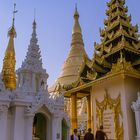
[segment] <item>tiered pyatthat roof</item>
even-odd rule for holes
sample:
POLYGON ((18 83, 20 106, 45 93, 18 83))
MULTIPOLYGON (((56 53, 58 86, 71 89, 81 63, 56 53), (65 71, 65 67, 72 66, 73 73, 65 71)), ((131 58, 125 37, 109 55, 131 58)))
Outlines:
POLYGON ((121 56, 125 59, 124 63, 130 62, 130 63, 134 69, 139 70, 140 68, 140 44, 138 32, 138 26, 133 26, 131 23, 131 16, 128 16, 127 13, 128 9, 125 5, 125 0, 111 0, 108 4, 107 2, 108 9, 106 12, 107 18, 104 22, 105 28, 101 30, 100 28, 101 43, 99 44, 95 43, 95 50, 94 57, 92 61, 91 72, 88 73, 96 79, 106 74, 111 71, 112 67, 112 64, 116 63, 120 60, 120 56, 121 56))
POLYGON ((43 67, 42 66, 42 62, 40 49, 38 44, 37 43, 38 41, 36 31, 36 22, 34 19, 33 26, 33 31, 29 46, 28 47, 28 51, 25 59, 23 63, 22 64, 22 65, 21 69, 32 70, 30 71, 36 72, 40 72, 44 71, 43 67))
POLYGON ((16 33, 14 25, 14 17, 13 20, 12 26, 8 32, 8 34, 9 38, 10 36, 9 41, 5 54, 5 56, 3 62, 2 75, 2 79, 4 83, 6 89, 13 90, 17 89, 16 88, 16 77, 15 66, 16 62, 15 57, 14 40, 14 37, 16 37, 16 33))
POLYGON ((84 65, 86 60, 89 61, 89 59, 86 53, 84 48, 84 44, 82 36, 82 31, 79 22, 79 14, 76 7, 74 15, 74 24, 72 32, 72 37, 71 48, 68 56, 66 60, 63 65, 61 73, 59 77, 56 81, 54 85, 49 90, 50 92, 54 90, 59 90, 60 87, 69 86, 74 83, 77 83, 80 77, 80 72, 84 65))

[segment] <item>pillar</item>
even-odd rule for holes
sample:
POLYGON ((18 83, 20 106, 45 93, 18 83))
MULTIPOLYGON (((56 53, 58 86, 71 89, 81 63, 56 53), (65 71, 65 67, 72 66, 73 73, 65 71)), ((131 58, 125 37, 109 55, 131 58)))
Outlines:
POLYGON ((91 124, 91 99, 90 95, 88 96, 87 97, 87 128, 91 128, 92 127, 91 124))
POLYGON ((12 111, 13 111, 13 115, 12 122, 13 122, 12 127, 12 135, 11 140, 25 140, 25 116, 24 118, 25 108, 24 107, 16 105, 17 106, 13 106, 12 111))
POLYGON ((2 140, 6 140, 7 139, 7 135, 10 135, 8 134, 7 133, 7 120, 8 122, 7 118, 8 110, 8 106, 2 106, 4 105, 0 106, 0 139, 2 140))
POLYGON ((26 123, 25 129, 26 127, 25 132, 25 139, 28 140, 32 140, 32 136, 33 126, 34 114, 30 114, 25 116, 25 122, 26 120, 25 125, 26 123))
POLYGON ((73 129, 77 128, 77 97, 76 93, 75 93, 71 95, 71 123, 72 129, 71 127, 71 132, 73 132, 73 129))

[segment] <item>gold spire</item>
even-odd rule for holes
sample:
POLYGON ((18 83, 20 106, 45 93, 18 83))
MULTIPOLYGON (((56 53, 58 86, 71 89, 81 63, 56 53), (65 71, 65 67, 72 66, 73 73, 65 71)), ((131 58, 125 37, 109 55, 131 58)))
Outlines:
POLYGON ((5 85, 6 89, 13 90, 17 89, 16 88, 16 79, 15 64, 16 63, 15 56, 14 41, 14 37, 16 37, 16 33, 14 25, 15 18, 15 14, 17 11, 15 9, 16 4, 14 4, 13 19, 12 26, 8 32, 8 36, 10 37, 9 40, 7 48, 5 52, 5 56, 3 61, 2 76, 3 81, 5 85))
POLYGON ((72 84, 72 83, 77 81, 79 77, 79 72, 83 64, 85 57, 88 58, 88 57, 85 51, 84 46, 82 35, 82 33, 80 25, 78 20, 79 18, 79 14, 77 9, 77 5, 75 8, 74 19, 74 24, 72 38, 71 48, 67 58, 62 68, 62 70, 60 76, 57 80, 58 81, 62 84, 67 85, 72 84))
POLYGON ((77 5, 75 6, 75 10, 74 17, 75 21, 72 33, 74 34, 75 33, 81 33, 81 28, 79 22, 79 14, 77 9, 77 5))
POLYGON ((55 90, 57 88, 55 88, 58 84, 59 82, 59 85, 70 85, 78 81, 80 76, 80 72, 85 62, 85 58, 86 60, 90 60, 89 59, 86 53, 84 46, 84 44, 82 36, 82 31, 78 20, 79 18, 79 14, 77 10, 77 5, 75 9, 74 20, 74 24, 72 38, 71 46, 70 51, 67 58, 66 59, 62 67, 61 72, 59 76, 54 84, 50 89, 49 87, 49 92, 51 92, 55 90))

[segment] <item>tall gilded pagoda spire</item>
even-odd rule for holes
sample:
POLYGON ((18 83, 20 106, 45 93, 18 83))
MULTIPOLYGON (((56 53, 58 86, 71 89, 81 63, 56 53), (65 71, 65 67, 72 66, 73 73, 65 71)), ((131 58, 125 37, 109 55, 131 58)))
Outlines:
POLYGON ((60 87, 60 85, 65 85, 70 85, 78 81, 80 76, 80 72, 82 68, 83 64, 84 66, 85 59, 87 59, 89 60, 84 48, 84 44, 82 35, 82 31, 79 22, 79 14, 76 5, 74 15, 74 23, 72 31, 72 38, 70 51, 67 58, 64 63, 62 67, 62 69, 60 75, 53 86, 53 87, 50 88, 50 91, 52 91, 56 85, 59 85, 58 87, 60 87))
POLYGON ((16 88, 16 76, 15 67, 16 61, 15 56, 14 41, 15 36, 16 38, 16 33, 14 24, 15 18, 15 14, 17 11, 15 10, 15 6, 16 6, 14 3, 13 19, 12 25, 8 32, 9 40, 9 42, 6 50, 5 55, 3 62, 2 74, 2 78, 5 85, 5 88, 11 90, 15 90, 16 88))
POLYGON ((125 4, 125 0, 111 0, 111 1, 107 3, 108 9, 109 10, 106 10, 107 19, 103 21, 105 26, 104 29, 100 29, 101 42, 100 44, 94 43, 95 48, 95 52, 92 66, 97 73, 98 73, 98 77, 99 77, 107 73, 111 70, 112 66, 112 64, 117 63, 120 58, 120 53, 122 52, 123 56, 126 61, 127 62, 131 62, 131 63, 133 67, 134 68, 138 70, 140 67, 140 44, 138 32, 138 26, 133 26, 131 23, 131 16, 128 16, 127 11, 128 13, 128 8, 125 4))

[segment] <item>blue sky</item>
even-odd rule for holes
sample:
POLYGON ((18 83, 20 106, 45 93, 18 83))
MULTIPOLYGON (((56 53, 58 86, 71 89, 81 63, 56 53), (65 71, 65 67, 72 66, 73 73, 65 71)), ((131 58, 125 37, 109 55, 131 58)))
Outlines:
MULTIPOLYGON (((86 51, 90 58, 92 57, 93 53, 93 45, 95 41, 100 43, 99 28, 103 28, 103 22, 106 17, 105 10, 107 9, 106 2, 111 0, 0 0, 0 69, 2 68, 2 64, 5 50, 7 46, 8 41, 7 32, 11 25, 12 19, 13 3, 17 4, 18 13, 16 15, 16 19, 15 24, 17 33, 17 37, 15 40, 16 59, 17 63, 16 64, 16 68, 19 68, 26 55, 27 50, 31 36, 32 30, 32 24, 34 17, 34 7, 36 10, 36 17, 37 27, 38 43, 40 47, 43 61, 43 65, 46 69, 49 75, 48 84, 51 85, 58 76, 61 70, 62 65, 67 56, 70 49, 72 27, 73 25, 73 15, 76 2, 78 5, 78 9, 80 16, 80 22, 82 29, 85 46, 86 51)), ((132 18, 132 23, 135 24, 137 23, 140 28, 140 0, 126 0, 126 4, 129 10, 129 15, 131 12, 132 18)))

